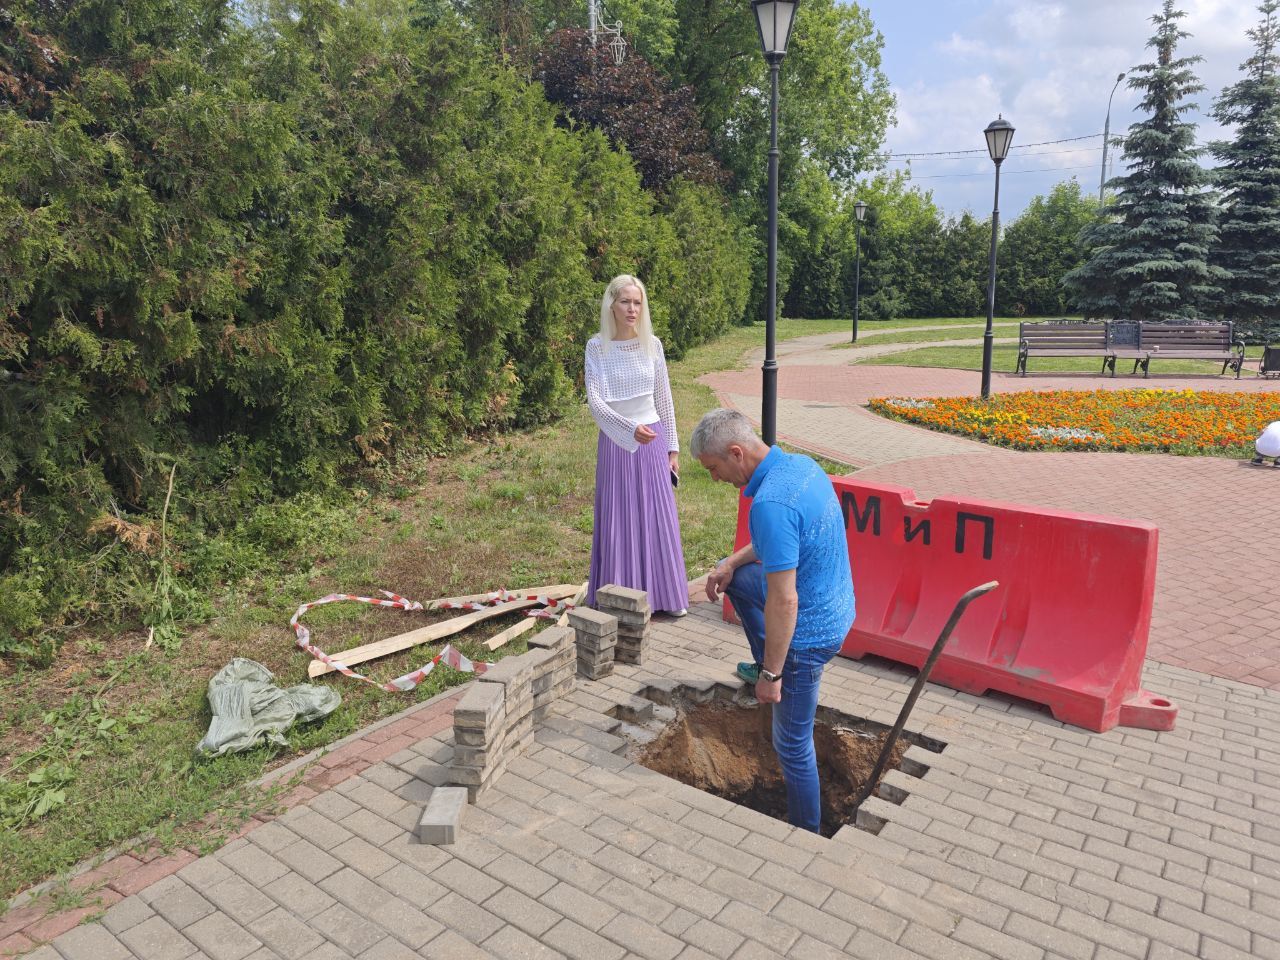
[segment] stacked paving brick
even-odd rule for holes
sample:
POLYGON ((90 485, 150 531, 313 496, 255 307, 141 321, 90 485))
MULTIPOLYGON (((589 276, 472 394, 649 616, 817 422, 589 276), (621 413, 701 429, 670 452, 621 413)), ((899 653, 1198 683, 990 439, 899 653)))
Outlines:
POLYGON ((594 680, 598 680, 612 673, 618 637, 618 621, 616 617, 590 608, 574 608, 569 614, 569 621, 575 633, 578 675, 594 680))
POLYGON ((576 656, 573 629, 567 626, 554 626, 539 633, 527 642, 531 651, 523 656, 530 658, 533 664, 533 722, 543 722, 555 701, 571 692, 576 672, 576 656))
POLYGON ((454 709, 454 754, 452 766, 452 782, 466 788, 469 801, 473 802, 506 768, 508 762, 527 750, 533 739, 533 722, 544 719, 555 701, 571 691, 575 673, 574 632, 567 627, 558 626, 542 631, 530 640, 528 653, 508 657, 491 666, 463 696, 454 709))
POLYGON ((618 622, 615 658, 617 662, 635 665, 642 664, 648 645, 651 610, 645 591, 612 585, 597 590, 596 600, 599 611, 615 618, 618 622))

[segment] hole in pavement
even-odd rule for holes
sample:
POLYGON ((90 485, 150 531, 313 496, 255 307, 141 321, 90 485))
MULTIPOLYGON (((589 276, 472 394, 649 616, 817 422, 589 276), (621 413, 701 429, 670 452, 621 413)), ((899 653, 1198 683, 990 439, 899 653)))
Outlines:
MULTIPOLYGON (((654 715, 661 729, 636 751, 635 759, 652 770, 774 818, 786 822, 786 793, 780 767, 772 746, 770 709, 719 686, 708 699, 705 691, 675 691, 668 702, 670 709, 654 715)), ((821 705, 817 711, 814 736, 822 791, 822 835, 829 837, 847 824, 877 832, 884 822, 869 816, 860 825, 854 803, 872 771, 882 749, 889 727, 821 705)), ((913 776, 923 776, 928 766, 903 760, 902 755, 912 743, 940 753, 945 743, 904 730, 885 769, 900 769, 913 776)), ((908 794, 899 788, 883 787, 882 798, 900 804, 908 794)))

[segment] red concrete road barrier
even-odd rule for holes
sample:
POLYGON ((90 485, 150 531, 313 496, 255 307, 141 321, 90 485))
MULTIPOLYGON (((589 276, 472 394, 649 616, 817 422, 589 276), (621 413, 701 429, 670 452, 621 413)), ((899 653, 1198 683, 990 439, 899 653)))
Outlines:
MULTIPOLYGON (((843 511, 857 601, 857 618, 840 652, 854 660, 870 654, 921 667, 958 597, 975 584, 995 579, 1002 585, 965 615, 935 666, 931 680, 978 696, 993 689, 1047 705, 1058 720, 1101 732, 1118 725, 1165 731, 1173 728, 1178 708, 1169 700, 1146 692, 1139 686, 1147 645, 1155 582, 1157 529, 1150 523, 956 497, 919 501, 910 488, 832 477, 843 511)), ((741 497, 735 547, 746 544, 749 500, 741 497)))

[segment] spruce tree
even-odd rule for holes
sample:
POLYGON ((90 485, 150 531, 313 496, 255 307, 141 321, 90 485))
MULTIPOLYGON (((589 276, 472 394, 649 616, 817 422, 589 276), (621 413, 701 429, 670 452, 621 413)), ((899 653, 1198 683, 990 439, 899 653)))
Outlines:
POLYGON ((1140 106, 1147 118, 1130 126, 1122 152, 1129 173, 1109 181, 1116 197, 1103 221, 1083 231, 1081 241, 1087 252, 1085 262, 1063 278, 1073 303, 1088 316, 1148 320, 1195 317, 1212 298, 1221 269, 1210 265, 1208 255, 1217 235, 1214 200, 1208 188, 1211 175, 1196 161, 1201 151, 1195 147, 1195 125, 1182 117, 1197 106, 1185 99, 1203 89, 1191 67, 1203 58, 1174 56, 1179 41, 1190 35, 1177 27, 1184 13, 1174 8, 1173 0, 1164 0, 1162 12, 1152 18, 1157 30, 1146 45, 1156 51, 1156 61, 1133 68, 1127 85, 1144 93, 1140 106))
POLYGON ((1222 316, 1236 321, 1239 332, 1255 340, 1280 338, 1280 48, 1280 0, 1266 0, 1257 7, 1264 17, 1257 27, 1247 33, 1255 45, 1253 54, 1241 67, 1243 78, 1225 89, 1215 103, 1213 115, 1222 124, 1236 127, 1234 140, 1213 142, 1210 148, 1222 164, 1216 172, 1223 199, 1219 238, 1212 260, 1229 275, 1217 303, 1222 316))

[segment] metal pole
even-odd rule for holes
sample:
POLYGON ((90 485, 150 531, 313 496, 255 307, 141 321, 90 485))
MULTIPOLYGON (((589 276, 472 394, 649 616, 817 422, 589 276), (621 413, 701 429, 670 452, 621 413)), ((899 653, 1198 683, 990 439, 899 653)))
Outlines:
POLYGON ((967 591, 959 600, 919 673, 894 725, 886 739, 884 746, 869 778, 864 784, 854 806, 860 806, 873 792, 895 744, 920 693, 955 626, 971 601, 991 591, 999 585, 998 581, 992 581, 967 591))
POLYGON ((763 384, 762 399, 762 438, 766 444, 772 446, 776 441, 777 365, 775 355, 777 244, 778 180, 779 154, 777 128, 778 117, 780 57, 770 56, 769 63, 771 77, 770 148, 768 156, 767 286, 765 358, 762 369, 763 384))
POLYGON ((1104 194, 1107 177, 1107 155, 1109 143, 1109 128, 1110 112, 1114 95, 1119 83, 1124 79, 1125 74, 1121 73, 1116 80, 1108 100, 1108 104, 1104 126, 1104 138, 1102 154, 1102 161, 1099 192, 1099 206, 1101 211, 1104 204, 1104 194))
POLYGON ((995 164, 996 168, 995 185, 995 196, 993 205, 992 228, 989 258, 989 275, 986 324, 983 341, 981 396, 984 400, 989 397, 991 374, 993 338, 993 325, 996 277, 997 247, 997 240, 999 225, 999 213, 998 204, 1001 160, 996 160, 995 164))
POLYGON ((860 264, 860 220, 855 220, 855 297, 852 332, 852 342, 856 343, 858 339, 859 313, 860 264))

